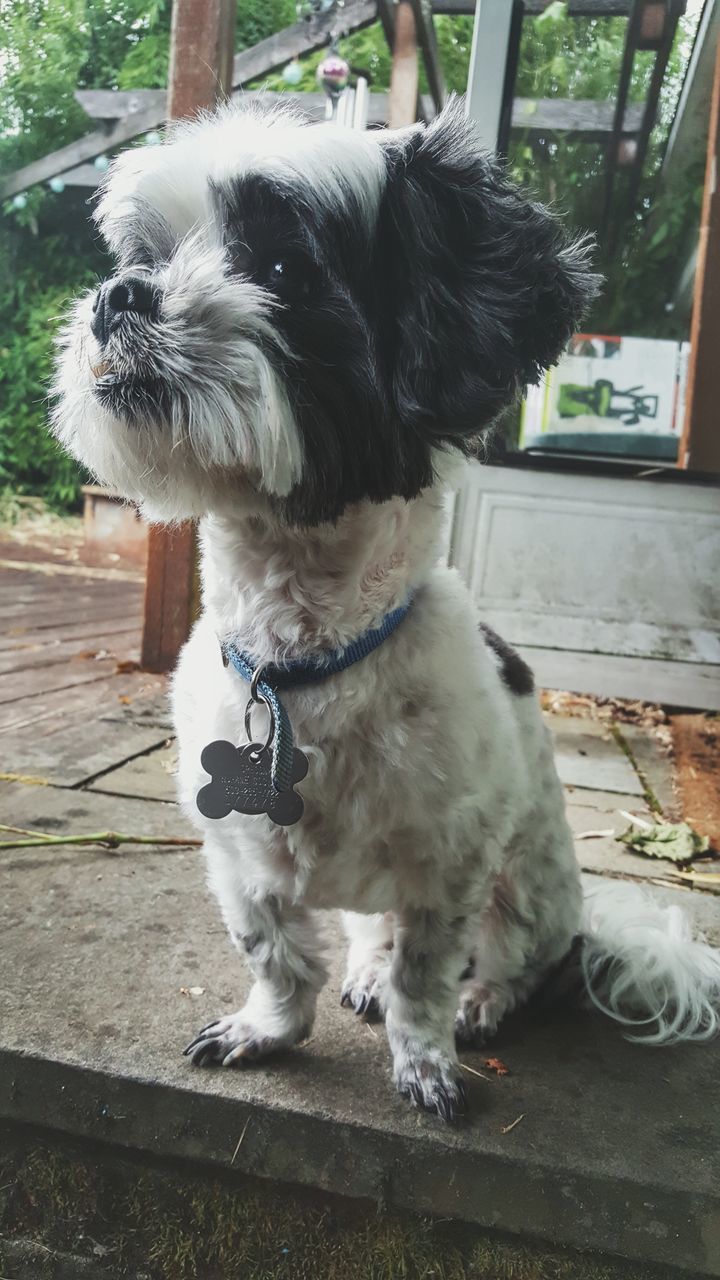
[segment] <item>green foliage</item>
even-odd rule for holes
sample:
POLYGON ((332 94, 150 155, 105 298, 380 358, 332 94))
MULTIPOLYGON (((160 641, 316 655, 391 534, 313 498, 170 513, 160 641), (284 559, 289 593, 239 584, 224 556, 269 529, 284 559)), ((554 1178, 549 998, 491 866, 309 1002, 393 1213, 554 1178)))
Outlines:
POLYGON ((249 48, 297 21, 295 0, 238 0, 236 20, 236 49, 241 50, 249 48))
POLYGON ((149 33, 128 51, 120 68, 117 77, 118 88, 125 90, 163 88, 167 85, 169 61, 169 43, 166 31, 158 31, 149 33))
MULTIPOLYGON (((67 254, 75 252, 74 237, 54 234, 38 238, 31 270, 20 268, 11 273, 12 283, 0 305, 0 486, 11 484, 20 492, 43 494, 54 507, 72 506, 78 497, 81 478, 76 465, 61 452, 45 428, 49 376, 54 338, 60 320, 73 293, 97 278, 91 267, 81 266, 71 257, 74 270, 71 283, 65 279, 67 254)), ((21 250, 23 236, 6 237, 0 249, 9 265, 21 250)))

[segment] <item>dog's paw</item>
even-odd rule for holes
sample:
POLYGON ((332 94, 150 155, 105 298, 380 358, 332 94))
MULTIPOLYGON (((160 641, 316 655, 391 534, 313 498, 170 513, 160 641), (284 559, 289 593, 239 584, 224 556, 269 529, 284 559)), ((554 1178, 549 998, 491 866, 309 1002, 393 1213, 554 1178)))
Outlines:
POLYGON ((367 1018, 382 1018, 385 1012, 390 966, 390 961, 383 959, 347 973, 341 992, 341 1006, 353 1009, 356 1014, 360 1015, 364 1014, 367 1018))
POLYGON ((458 1064, 443 1056, 408 1058, 400 1063, 395 1062, 394 1077, 398 1092, 415 1106, 438 1116, 446 1122, 456 1121, 465 1115, 467 1110, 467 1098, 465 1084, 461 1076, 458 1064))
POLYGON ((461 991, 460 1001, 455 1020, 455 1036, 457 1044, 468 1047, 480 1047, 486 1044, 495 1036, 500 1022, 506 1011, 506 1003, 498 995, 479 985, 472 984, 461 991))
POLYGON ((210 1022, 184 1050, 184 1055, 190 1057, 193 1065, 199 1066, 215 1064, 225 1066, 259 1061, 274 1053, 291 1047, 307 1037, 309 1033, 306 1028, 280 1036, 266 1033, 241 1012, 210 1022))

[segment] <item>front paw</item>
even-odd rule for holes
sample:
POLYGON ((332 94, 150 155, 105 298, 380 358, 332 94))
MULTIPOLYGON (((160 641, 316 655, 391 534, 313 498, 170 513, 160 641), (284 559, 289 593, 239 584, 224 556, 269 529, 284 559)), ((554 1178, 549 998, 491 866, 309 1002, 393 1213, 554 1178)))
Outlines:
POLYGON ((461 992, 459 1005, 455 1020, 455 1036, 457 1044, 469 1048, 481 1048, 494 1038, 507 1006, 499 993, 492 993, 480 984, 468 984, 461 992))
POLYGON ((388 960, 375 964, 370 964, 347 974, 341 992, 341 1005, 353 1009, 358 1016, 364 1014, 366 1018, 375 1019, 383 1018, 385 1012, 390 965, 388 960))
POLYGON ((215 1021, 207 1025, 185 1049, 183 1054, 190 1057, 194 1066, 215 1065, 229 1066, 259 1061, 274 1053, 291 1047, 307 1037, 309 1031, 305 1027, 299 1031, 280 1035, 266 1033, 241 1011, 236 1014, 215 1021))
POLYGON ((465 1084, 460 1074, 459 1065, 439 1053, 415 1056, 396 1055, 394 1066, 394 1078, 398 1092, 415 1106, 438 1116, 446 1122, 456 1121, 465 1115, 467 1110, 467 1098, 465 1084))

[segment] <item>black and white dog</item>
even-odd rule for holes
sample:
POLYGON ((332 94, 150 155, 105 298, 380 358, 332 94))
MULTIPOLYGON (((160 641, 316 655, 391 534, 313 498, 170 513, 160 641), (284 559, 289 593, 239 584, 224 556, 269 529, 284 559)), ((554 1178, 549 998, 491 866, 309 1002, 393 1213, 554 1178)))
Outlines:
MULTIPOLYGON (((309 1034, 327 966, 315 908, 341 908, 350 944, 343 1004, 384 1012, 398 1090, 417 1104, 450 1119, 464 1108, 455 1042, 487 1035, 572 954, 582 953, 586 993, 618 1019, 646 1020, 653 1042, 709 1037, 718 1025, 720 961, 674 911, 664 913, 624 886, 584 900, 560 788, 529 672, 519 657, 479 622, 458 575, 436 563, 445 495, 472 444, 501 408, 555 361, 596 288, 583 242, 572 244, 549 212, 522 198, 477 143, 456 102, 427 127, 366 134, 304 123, 286 110, 230 110, 173 128, 162 146, 128 151, 112 163, 96 217, 118 265, 115 277, 77 303, 58 364, 54 431, 68 450, 157 522, 201 517, 203 613, 181 658, 173 687, 182 798, 205 836, 209 880, 233 940, 257 979, 245 1007, 206 1027, 188 1049, 196 1063, 238 1064, 293 1046, 309 1034), (232 775, 253 673, 253 697, 271 708, 269 744, 251 752, 253 766, 279 768, 279 719, 286 714, 308 764, 290 826, 271 819, 232 775), (208 784, 215 757, 203 748, 221 739, 225 776, 208 784)), ((287 802, 292 780, 272 772, 273 796, 287 802)))

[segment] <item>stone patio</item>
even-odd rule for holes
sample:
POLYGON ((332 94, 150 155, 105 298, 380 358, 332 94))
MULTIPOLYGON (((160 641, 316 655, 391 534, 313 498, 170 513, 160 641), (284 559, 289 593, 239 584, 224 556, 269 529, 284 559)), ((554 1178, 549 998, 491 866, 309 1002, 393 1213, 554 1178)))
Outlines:
MULTIPOLYGON (((332 971, 312 1038, 303 1048, 263 1066, 231 1072, 192 1069, 179 1051, 204 1022, 239 1005, 248 981, 204 888, 201 855, 196 848, 147 845, 110 851, 96 845, 17 848, 0 851, 0 951, 3 977, 0 1028, 0 1117, 11 1136, 30 1134, 101 1151, 171 1162, 263 1186, 300 1188, 482 1229, 532 1246, 567 1246, 636 1266, 671 1267, 684 1276, 720 1276, 720 1110, 717 1100, 720 1048, 715 1045, 652 1052, 626 1042, 617 1028, 596 1015, 562 1014, 540 1023, 519 1017, 492 1046, 511 1071, 501 1078, 484 1066, 484 1053, 463 1054, 473 1113, 455 1129, 412 1111, 394 1094, 383 1031, 339 1007, 342 960, 335 920, 332 971)), ((30 601, 42 571, 17 572, 39 629, 22 637, 37 680, 16 697, 8 680, 0 707, 0 737, 7 747, 0 786, 0 818, 5 824, 53 834, 119 831, 184 840, 190 831, 173 801, 173 751, 161 683, 130 669, 137 637, 131 628, 115 636, 98 678, 50 690, 31 662, 46 657, 39 606, 30 601)), ((586 874, 639 879, 664 901, 679 901, 711 939, 720 945, 720 899, 682 884, 670 864, 641 859, 615 840, 631 814, 650 819, 649 796, 672 816, 678 809, 670 763, 652 729, 590 716, 548 713, 579 860, 586 874)), ((44 1274, 4 1265, 3 1276, 44 1274)))

